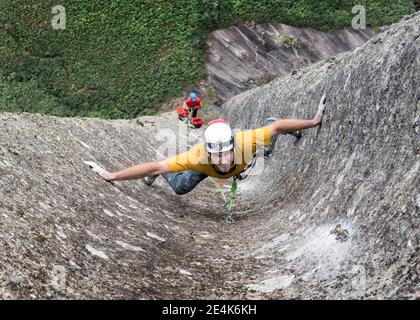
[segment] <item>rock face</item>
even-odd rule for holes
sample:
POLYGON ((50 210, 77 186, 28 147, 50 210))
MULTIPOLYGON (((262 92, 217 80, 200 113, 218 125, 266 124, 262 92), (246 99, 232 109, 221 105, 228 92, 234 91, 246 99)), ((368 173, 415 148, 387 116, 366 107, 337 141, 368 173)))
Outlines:
POLYGON ((163 157, 155 152, 161 143, 157 134, 160 127, 178 130, 176 114, 171 113, 128 121, 59 118, 26 114, 0 114, 0 298, 214 298, 419 298, 418 278, 419 264, 419 117, 419 38, 420 13, 398 23, 357 50, 312 66, 231 99, 224 106, 232 123, 240 128, 259 127, 266 116, 307 118, 313 116, 322 91, 328 94, 328 107, 322 128, 306 130, 301 140, 286 135, 279 138, 274 159, 265 165, 261 174, 251 176, 239 184, 240 194, 234 206, 236 222, 228 226, 224 220, 222 204, 213 180, 208 179, 189 195, 176 196, 160 177, 150 189, 138 181, 107 183, 97 177, 83 164, 83 160, 93 160, 112 170, 163 157), (330 231, 339 223, 349 231, 349 240, 338 242, 330 231))
POLYGON ((264 172, 253 181, 249 196, 243 195, 243 199, 254 198, 248 220, 256 219, 257 229, 244 234, 256 259, 268 261, 264 272, 251 287, 263 292, 270 291, 274 297, 337 298, 359 297, 382 298, 419 298, 418 276, 419 268, 419 233, 420 210, 419 171, 420 167, 419 146, 420 95, 419 84, 420 13, 418 13, 389 29, 352 53, 344 54, 304 69, 293 76, 282 77, 266 86, 249 91, 233 98, 224 105, 232 124, 239 127, 259 127, 265 117, 292 118, 311 118, 316 111, 319 99, 324 91, 328 96, 326 115, 321 128, 306 130, 300 140, 290 136, 281 136, 278 140, 273 163, 267 164, 264 172), (349 231, 350 239, 340 244, 329 232, 339 223, 349 231), (287 276, 286 287, 277 279, 287 276), (258 214, 254 205, 259 205, 258 214))
POLYGON ((321 32, 311 28, 297 28, 282 24, 262 24, 253 28, 246 26, 239 26, 216 31, 210 34, 207 44, 208 48, 206 62, 207 84, 215 88, 217 97, 216 104, 220 105, 228 99, 249 89, 265 83, 281 75, 285 75, 310 64, 330 57, 342 52, 351 50, 363 44, 375 34, 372 30, 359 30, 349 29, 326 32, 321 32))

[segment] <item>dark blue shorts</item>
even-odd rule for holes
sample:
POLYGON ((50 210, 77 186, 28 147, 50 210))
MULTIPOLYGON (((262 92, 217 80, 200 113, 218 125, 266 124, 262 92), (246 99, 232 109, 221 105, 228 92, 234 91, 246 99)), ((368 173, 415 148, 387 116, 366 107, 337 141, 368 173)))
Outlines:
POLYGON ((189 192, 195 188, 201 181, 202 181, 209 176, 202 173, 192 170, 188 170, 179 172, 171 173, 166 173, 161 175, 169 184, 176 194, 181 195, 185 194, 189 192))

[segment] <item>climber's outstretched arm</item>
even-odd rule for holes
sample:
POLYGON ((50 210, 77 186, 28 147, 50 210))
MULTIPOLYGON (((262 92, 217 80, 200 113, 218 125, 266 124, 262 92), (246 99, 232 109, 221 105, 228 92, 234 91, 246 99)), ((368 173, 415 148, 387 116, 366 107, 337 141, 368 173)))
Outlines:
POLYGON ((169 168, 165 160, 162 161, 145 163, 136 165, 114 173, 111 173, 109 181, 125 180, 129 180, 138 179, 146 176, 150 176, 159 175, 163 173, 169 173, 169 168))
POLYGON ((313 119, 309 120, 291 119, 281 119, 276 121, 269 125, 267 126, 269 127, 271 136, 278 135, 276 134, 283 133, 289 133, 310 128, 317 126, 317 125, 313 119))
POLYGON ((109 172, 99 166, 93 162, 84 162, 90 166, 92 170, 104 179, 108 181, 128 180, 132 180, 141 178, 147 176, 151 176, 169 172, 169 168, 166 161, 164 159, 163 161, 151 162, 140 164, 115 172, 109 172))
POLYGON ((291 133, 297 131, 306 129, 318 126, 322 122, 322 118, 325 107, 325 101, 327 96, 323 95, 319 104, 317 113, 314 118, 309 120, 293 119, 281 119, 274 122, 268 125, 270 132, 271 136, 281 133, 291 133))

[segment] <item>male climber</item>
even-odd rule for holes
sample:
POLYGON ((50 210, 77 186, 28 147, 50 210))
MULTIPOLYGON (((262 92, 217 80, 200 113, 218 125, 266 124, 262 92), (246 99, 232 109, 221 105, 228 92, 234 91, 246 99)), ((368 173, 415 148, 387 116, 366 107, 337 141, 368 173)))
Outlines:
POLYGON ((320 101, 317 112, 313 119, 304 120, 298 119, 282 119, 278 120, 268 119, 266 126, 253 130, 241 131, 233 134, 231 128, 225 121, 220 119, 210 122, 204 133, 204 143, 197 144, 188 151, 164 160, 139 164, 116 172, 109 172, 92 162, 84 162, 96 173, 107 181, 142 179, 149 187, 160 174, 167 181, 176 194, 182 195, 191 191, 203 180, 209 176, 224 179, 238 176, 248 165, 252 161, 258 145, 266 147, 266 156, 270 156, 273 151, 275 141, 280 133, 292 133, 297 131, 315 127, 321 124, 326 100, 325 94, 320 101))

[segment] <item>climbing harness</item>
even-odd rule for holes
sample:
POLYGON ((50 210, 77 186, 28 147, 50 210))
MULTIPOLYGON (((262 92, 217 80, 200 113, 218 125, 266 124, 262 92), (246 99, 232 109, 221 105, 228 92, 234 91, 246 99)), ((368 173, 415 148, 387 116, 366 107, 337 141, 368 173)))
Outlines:
POLYGON ((259 154, 259 150, 257 150, 255 154, 254 152, 253 158, 250 164, 245 167, 235 178, 241 181, 245 179, 249 176, 250 173, 252 168, 254 167, 256 163, 257 155, 259 154))

